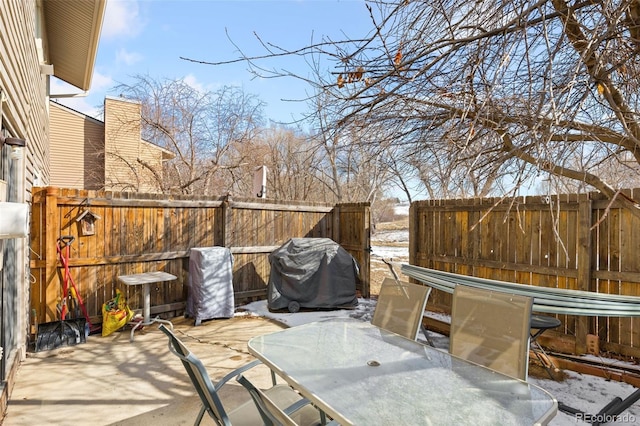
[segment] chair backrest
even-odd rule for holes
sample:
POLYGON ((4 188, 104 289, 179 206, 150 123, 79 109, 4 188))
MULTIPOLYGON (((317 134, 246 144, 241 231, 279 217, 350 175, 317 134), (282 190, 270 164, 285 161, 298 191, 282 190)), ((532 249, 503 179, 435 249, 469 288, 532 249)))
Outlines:
POLYGON ((191 353, 169 328, 162 324, 158 327, 162 331, 169 337, 169 350, 180 359, 206 410, 218 424, 231 426, 231 423, 212 382, 202 362, 192 353, 191 353))
POLYGON ((240 383, 248 390, 262 418, 265 425, 270 426, 277 426, 281 425, 286 426, 298 426, 296 422, 280 408, 275 403, 271 398, 247 379, 241 374, 235 379, 240 383))
POLYGON ((450 338, 450 353, 454 355, 522 380, 527 380, 531 313, 533 300, 531 297, 491 290, 481 289, 457 284, 454 290, 452 308, 450 338))
POLYGON ((420 325, 421 325, 426 304, 431 288, 423 285, 410 283, 399 281, 389 278, 385 278, 382 283, 372 320, 372 324, 410 339, 414 340, 417 338, 420 325))

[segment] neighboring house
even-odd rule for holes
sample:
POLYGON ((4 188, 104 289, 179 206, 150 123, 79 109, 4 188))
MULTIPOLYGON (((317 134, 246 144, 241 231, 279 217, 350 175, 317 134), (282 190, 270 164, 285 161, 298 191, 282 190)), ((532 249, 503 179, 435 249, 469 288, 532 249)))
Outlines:
MULTIPOLYGON (((0 140, 7 140, 12 144, 0 144, 0 199, 15 203, 30 203, 33 185, 43 186, 50 184, 49 139, 49 79, 51 74, 83 91, 89 90, 106 4, 106 0, 0 0, 0 110, 0 140)), ((2 302, 0 315, 0 418, 4 412, 19 363, 25 358, 29 325, 29 257, 28 238, 0 238, 0 298, 2 302)), ((7 219, 9 209, 0 210, 0 221, 7 219)))
POLYGON ((50 102, 51 185, 55 187, 101 190, 148 192, 161 192, 163 162, 175 157, 171 152, 141 139, 141 107, 139 103, 121 98, 106 97, 104 104, 104 122, 81 113, 55 102, 50 102))

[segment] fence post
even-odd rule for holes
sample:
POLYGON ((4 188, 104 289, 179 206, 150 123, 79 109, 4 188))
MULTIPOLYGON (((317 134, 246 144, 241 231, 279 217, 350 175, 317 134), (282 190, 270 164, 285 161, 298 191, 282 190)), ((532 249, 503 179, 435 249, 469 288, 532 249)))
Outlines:
POLYGON ((223 247, 229 247, 233 244, 232 239, 232 232, 233 234, 232 226, 233 222, 232 213, 232 199, 231 195, 226 195, 222 203, 222 222, 221 226, 222 230, 220 234, 221 234, 222 240, 220 244, 223 247))
POLYGON ((332 227, 331 238, 336 242, 340 243, 340 205, 335 204, 332 210, 332 227))
POLYGON ((363 221, 362 219, 363 229, 360 230, 360 237, 362 250, 363 264, 360 266, 364 269, 363 278, 364 276, 362 292, 363 297, 368 298, 370 297, 371 280, 370 269, 370 258, 372 250, 371 247, 371 213, 370 206, 366 203, 361 203, 360 205, 362 209, 363 221))
POLYGON ((418 204, 414 201, 410 203, 409 212, 409 264, 419 266, 426 266, 418 264, 417 253, 419 244, 417 236, 419 231, 418 212, 418 204))
MULTIPOLYGON (((592 279, 591 274, 592 267, 591 260, 591 247, 592 243, 591 236, 592 212, 592 204, 589 194, 580 195, 579 201, 578 214, 578 245, 577 249, 578 253, 577 260, 577 284, 578 290, 587 291, 591 291, 592 287, 591 283, 592 279)), ((591 333, 590 326, 590 317, 582 316, 576 316, 575 332, 576 336, 575 353, 578 355, 586 353, 587 344, 586 343, 587 334, 591 333)))
POLYGON ((52 321, 58 319, 59 315, 57 312, 56 305, 60 297, 60 284, 57 273, 58 269, 58 258, 57 253, 58 235, 60 227, 59 222, 59 216, 57 204, 58 192, 58 188, 54 187, 47 187, 45 199, 45 218, 44 222, 45 242, 45 297, 44 304, 46 321, 52 321))

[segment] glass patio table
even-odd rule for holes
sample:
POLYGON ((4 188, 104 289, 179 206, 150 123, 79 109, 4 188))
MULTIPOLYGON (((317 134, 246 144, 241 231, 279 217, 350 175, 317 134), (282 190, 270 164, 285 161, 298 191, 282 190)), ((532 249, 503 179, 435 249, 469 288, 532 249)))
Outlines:
POLYGON ((252 338, 248 344, 249 351, 328 415, 342 425, 387 425, 394 424, 417 425, 507 425, 546 424, 557 414, 557 400, 547 392, 536 386, 453 356, 448 353, 386 331, 361 320, 345 318, 315 322, 252 338))

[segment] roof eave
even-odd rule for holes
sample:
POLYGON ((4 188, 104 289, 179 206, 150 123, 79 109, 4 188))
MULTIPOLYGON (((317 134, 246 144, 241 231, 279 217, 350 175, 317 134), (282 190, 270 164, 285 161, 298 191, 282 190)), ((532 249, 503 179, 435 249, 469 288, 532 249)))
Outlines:
POLYGON ((47 34, 47 44, 48 48, 47 57, 48 62, 53 65, 53 72, 56 77, 82 90, 86 91, 90 89, 106 5, 106 0, 95 0, 91 1, 77 0, 54 1, 50 0, 43 1, 44 20, 47 34))

